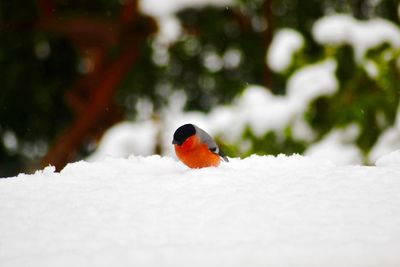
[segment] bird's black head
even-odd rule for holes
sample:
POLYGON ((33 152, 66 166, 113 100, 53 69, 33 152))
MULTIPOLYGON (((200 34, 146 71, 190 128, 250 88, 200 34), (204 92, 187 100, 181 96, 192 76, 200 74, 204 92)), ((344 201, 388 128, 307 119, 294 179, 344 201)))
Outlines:
POLYGON ((190 124, 186 124, 181 126, 175 131, 175 132, 173 136, 172 144, 181 145, 183 144, 186 139, 195 134, 196 134, 196 131, 194 125, 190 124))

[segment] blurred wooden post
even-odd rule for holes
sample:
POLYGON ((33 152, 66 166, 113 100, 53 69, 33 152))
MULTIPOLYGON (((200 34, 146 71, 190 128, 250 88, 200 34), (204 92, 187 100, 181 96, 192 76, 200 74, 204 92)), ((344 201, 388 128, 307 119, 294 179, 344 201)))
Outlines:
POLYGON ((59 170, 74 157, 77 150, 82 144, 84 139, 96 124, 101 117, 103 117, 108 105, 112 101, 113 93, 121 80, 132 64, 137 56, 137 45, 133 43, 131 48, 120 56, 103 74, 102 78, 98 82, 97 93, 92 96, 93 97, 81 113, 76 118, 72 125, 62 134, 58 138, 55 144, 50 149, 42 161, 42 166, 53 165, 59 170))
POLYGON ((75 113, 75 118, 71 125, 60 135, 42 160, 41 166, 54 165, 58 171, 76 156, 77 152, 86 142, 104 131, 119 119, 114 100, 114 93, 122 80, 137 59, 140 45, 148 35, 156 30, 154 19, 146 18, 148 28, 133 31, 136 20, 141 16, 138 12, 137 0, 125 0, 121 8, 120 16, 116 22, 101 21, 88 18, 72 18, 61 22, 51 19, 42 20, 37 26, 46 30, 65 35, 73 41, 83 55, 87 58, 89 65, 86 72, 73 88, 66 93, 66 100, 75 113), (122 52, 113 60, 107 60, 108 49, 116 45, 122 48, 122 52))

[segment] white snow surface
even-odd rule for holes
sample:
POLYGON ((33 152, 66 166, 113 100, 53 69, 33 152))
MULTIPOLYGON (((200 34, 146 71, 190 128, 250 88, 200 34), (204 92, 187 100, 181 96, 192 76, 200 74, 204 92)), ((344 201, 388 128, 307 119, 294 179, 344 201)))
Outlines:
POLYGON ((294 54, 304 46, 304 39, 302 35, 297 31, 289 28, 285 28, 280 30, 275 34, 268 51, 266 60, 269 67, 274 71, 279 73, 285 71, 290 65, 292 61, 294 54))
POLYGON ((216 168, 190 169, 170 158, 155 156, 146 157, 112 158, 92 163, 80 162, 69 164, 58 174, 51 166, 32 175, 21 174, 17 177, 0 180, 0 262, 2 267, 31 266, 262 266, 386 266, 400 266, 400 158, 398 154, 386 156, 386 162, 392 162, 378 167, 336 166, 330 162, 299 156, 253 156, 242 160, 234 159, 216 168))

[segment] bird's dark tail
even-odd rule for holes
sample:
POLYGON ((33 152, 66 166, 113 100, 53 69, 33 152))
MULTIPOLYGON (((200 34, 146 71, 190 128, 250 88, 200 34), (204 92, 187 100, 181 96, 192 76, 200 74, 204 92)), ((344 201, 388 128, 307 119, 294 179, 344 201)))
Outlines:
POLYGON ((229 162, 228 158, 226 156, 222 150, 220 148, 218 154, 218 155, 222 157, 224 161, 229 162))

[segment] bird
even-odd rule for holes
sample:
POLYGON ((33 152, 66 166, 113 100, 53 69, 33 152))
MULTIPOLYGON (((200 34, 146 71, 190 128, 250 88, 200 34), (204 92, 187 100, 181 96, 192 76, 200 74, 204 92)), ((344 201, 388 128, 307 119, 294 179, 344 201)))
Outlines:
POLYGON ((173 135, 172 143, 174 146, 177 157, 181 161, 190 168, 201 168, 214 166, 215 167, 219 166, 222 157, 223 161, 229 162, 228 158, 227 158, 223 152, 218 146, 211 136, 205 131, 193 124, 184 124, 177 129, 173 135))

